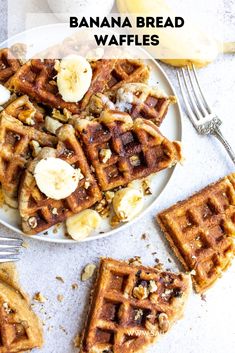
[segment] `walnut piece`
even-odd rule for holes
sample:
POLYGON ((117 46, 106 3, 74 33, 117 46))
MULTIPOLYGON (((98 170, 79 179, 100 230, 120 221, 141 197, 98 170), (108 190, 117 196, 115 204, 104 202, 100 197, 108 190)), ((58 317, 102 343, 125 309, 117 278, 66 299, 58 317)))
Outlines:
POLYGON ((158 317, 158 322, 159 328, 162 333, 166 333, 169 329, 169 324, 168 315, 165 313, 160 313, 158 317))
POLYGON ((148 288, 141 285, 138 286, 133 289, 133 296, 138 299, 140 300, 147 299, 149 294, 148 289, 148 288))
POLYGON ((94 264, 88 264, 83 270, 81 277, 81 280, 84 281, 85 281, 91 278, 93 275, 95 271, 96 267, 94 264))

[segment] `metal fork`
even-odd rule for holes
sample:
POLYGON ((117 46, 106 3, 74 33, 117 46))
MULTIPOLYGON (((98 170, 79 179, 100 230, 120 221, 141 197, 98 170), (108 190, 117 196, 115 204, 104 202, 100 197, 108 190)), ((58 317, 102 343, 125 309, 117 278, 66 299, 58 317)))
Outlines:
POLYGON ((203 93, 194 65, 191 67, 188 66, 177 71, 177 75, 181 92, 185 106, 186 112, 193 125, 199 134, 206 135, 210 134, 216 137, 223 145, 227 151, 234 164, 235 164, 235 154, 227 140, 224 137, 219 127, 222 123, 215 112, 210 107, 203 93))
POLYGON ((19 251, 22 246, 23 242, 23 240, 19 238, 7 237, 0 237, 0 263, 7 262, 14 262, 19 260, 19 251))

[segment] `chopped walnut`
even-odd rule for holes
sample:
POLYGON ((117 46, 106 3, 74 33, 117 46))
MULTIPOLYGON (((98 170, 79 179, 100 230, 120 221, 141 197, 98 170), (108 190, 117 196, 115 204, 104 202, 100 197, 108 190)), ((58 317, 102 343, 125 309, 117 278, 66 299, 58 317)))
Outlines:
POLYGON ((13 311, 9 306, 7 302, 4 302, 2 305, 2 306, 4 310, 7 314, 11 314, 13 311))
POLYGON ((141 163, 138 155, 134 155, 130 157, 130 162, 132 166, 136 167, 140 165, 141 163))
POLYGON ((28 222, 29 226, 33 229, 37 227, 37 218, 35 217, 30 217, 28 220, 28 222))
POLYGON ((45 303, 47 299, 43 296, 41 292, 37 292, 37 294, 36 292, 33 298, 33 300, 41 303, 45 303))
POLYGON ((100 157, 101 157, 102 163, 107 163, 107 161, 111 158, 112 154, 111 150, 109 149, 101 149, 99 153, 100 157))
POLYGON ((57 299, 60 303, 61 302, 64 300, 64 296, 60 294, 58 296, 57 294, 57 299))
POLYGON ((115 193, 111 191, 107 191, 106 193, 105 191, 105 195, 106 201, 110 204, 111 204, 113 199, 115 195, 115 193))
POLYGON ((51 211, 53 215, 58 215, 58 209, 56 208, 52 208, 52 211, 51 211))
POLYGON ((34 119, 30 118, 32 117, 27 117, 25 121, 27 125, 28 125, 32 126, 35 125, 35 123, 34 119))
POLYGON ((143 310, 142 309, 138 309, 135 311, 135 315, 134 320, 137 321, 141 319, 143 315, 143 310))
POLYGON ((59 121, 55 119, 50 117, 51 116, 46 116, 45 119, 45 129, 52 134, 56 134, 57 129, 59 129, 63 124, 59 122, 59 121))
POLYGON ((142 182, 142 188, 145 196, 146 195, 152 195, 152 193, 150 185, 150 181, 148 179, 144 179, 142 182))
POLYGON ((88 264, 83 270, 81 277, 81 280, 84 281, 85 281, 91 278, 93 275, 95 271, 96 267, 94 264, 88 264))
POLYGON ((112 228, 117 227, 120 223, 120 221, 118 217, 116 216, 118 215, 115 215, 111 218, 110 223, 110 224, 112 228))
POLYGON ((148 288, 150 293, 155 293, 156 292, 158 288, 155 281, 154 280, 150 280, 148 288))
POLYGON ((33 157, 36 157, 38 155, 42 148, 41 148, 39 144, 36 140, 32 140, 30 143, 30 144, 32 148, 32 153, 33 157))
POLYGON ((58 120, 63 123, 66 123, 67 122, 69 118, 67 113, 66 111, 66 116, 63 111, 63 114, 58 110, 54 108, 52 112, 52 117, 57 120, 58 120))
POLYGON ((169 329, 169 324, 168 315, 165 313, 160 313, 158 317, 158 322, 159 328, 162 333, 166 333, 169 329))
POLYGON ((90 181, 88 180, 86 180, 84 186, 85 189, 87 190, 90 186, 90 181))
POLYGON ((108 217, 110 213, 110 206, 107 201, 106 198, 103 198, 97 205, 95 208, 96 211, 103 217, 108 217))
POLYGON ((130 259, 129 262, 130 265, 138 266, 142 265, 142 262, 140 257, 139 256, 135 256, 135 257, 130 259))
POLYGON ((71 286, 73 290, 77 289, 78 288, 78 284, 77 283, 73 283, 71 286))
POLYGON ((148 288, 141 285, 138 285, 140 286, 134 288, 133 291, 133 296, 138 299, 140 300, 147 299, 149 294, 148 289, 148 288))

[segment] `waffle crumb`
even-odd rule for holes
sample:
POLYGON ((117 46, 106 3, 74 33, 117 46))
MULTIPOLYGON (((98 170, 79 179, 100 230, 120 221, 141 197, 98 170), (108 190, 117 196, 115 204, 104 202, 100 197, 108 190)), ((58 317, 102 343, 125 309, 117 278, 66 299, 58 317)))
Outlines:
POLYGON ((92 277, 95 271, 96 267, 94 264, 90 264, 86 265, 82 272, 81 279, 82 281, 86 281, 92 277))
POLYGON ((78 288, 78 284, 77 283, 73 283, 71 286, 73 290, 79 289, 78 288))
POLYGON ((57 299, 60 303, 61 302, 64 300, 64 296, 60 294, 58 296, 57 294, 57 299))
POLYGON ((33 298, 33 300, 41 303, 45 303, 47 299, 45 298, 41 292, 37 292, 37 294, 36 292, 33 298))
POLYGON ((60 281, 60 282, 64 283, 64 279, 60 276, 56 276, 56 280, 60 281))

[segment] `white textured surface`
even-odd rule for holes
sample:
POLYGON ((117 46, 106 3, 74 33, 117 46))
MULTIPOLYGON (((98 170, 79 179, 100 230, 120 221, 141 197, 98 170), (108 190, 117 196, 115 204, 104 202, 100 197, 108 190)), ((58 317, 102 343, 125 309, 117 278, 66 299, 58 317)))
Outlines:
MULTIPOLYGON (((29 248, 24 249, 22 259, 18 264, 22 285, 31 295, 40 290, 49 300, 43 305, 37 303, 34 308, 45 323, 45 344, 42 353, 74 353, 72 342, 73 338, 82 325, 84 311, 92 282, 80 283, 80 274, 83 267, 88 263, 97 263, 100 256, 109 256, 125 259, 137 255, 142 256, 144 264, 154 264, 154 258, 159 258, 166 267, 177 271, 180 267, 155 224, 154 217, 157 212, 177 201, 186 197, 195 191, 224 175, 234 171, 234 167, 222 147, 215 139, 198 136, 185 116, 183 130, 183 144, 186 160, 183 166, 178 166, 167 188, 159 199, 158 205, 142 220, 128 229, 109 238, 72 246, 55 245, 28 240, 29 248), (141 233, 147 233, 149 237, 148 241, 141 240, 141 233), (64 295, 64 300, 61 304, 57 300, 58 293, 64 295), (66 280, 64 284, 56 280, 55 276, 61 276, 66 280), (78 290, 72 290, 70 285, 75 282, 79 285, 78 290), (151 255, 156 251, 157 255, 151 255)), ((202 301, 199 295, 192 294, 185 313, 184 319, 177 323, 170 332, 155 346, 149 349, 149 353, 199 353, 233 353, 235 345, 235 311, 234 307, 235 287, 234 277, 235 269, 234 264, 206 295, 207 301, 202 301)), ((215 107, 219 116, 224 120, 222 129, 235 150, 234 138, 235 130, 234 118, 235 106, 234 92, 235 82, 234 55, 226 58, 220 57, 215 63, 200 71, 200 78, 210 101, 215 107)), ((232 15, 234 7, 234 0, 225 0, 225 10, 225 19, 229 22, 235 21, 232 15)), ((174 70, 164 66, 176 88, 177 84, 174 70)), ((0 225, 1 235, 8 235, 12 233, 0 225)), ((21 23, 19 18, 16 23, 16 28, 20 31, 21 23)), ((195 2, 190 0, 191 5, 195 7, 195 2)), ((1 35, 3 40, 3 32, 1 27, 1 35)), ((212 7, 214 0, 210 0, 212 7)))

